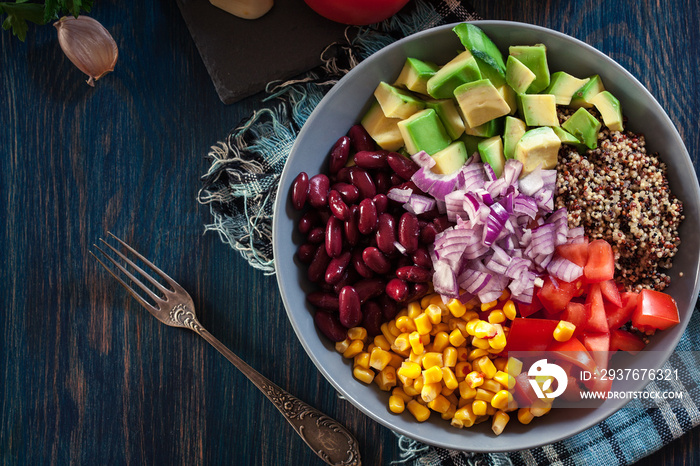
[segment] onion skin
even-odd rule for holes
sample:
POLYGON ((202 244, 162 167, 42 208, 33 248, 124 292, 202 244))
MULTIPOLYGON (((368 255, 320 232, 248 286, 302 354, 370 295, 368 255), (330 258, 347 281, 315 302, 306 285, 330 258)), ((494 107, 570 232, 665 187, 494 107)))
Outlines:
POLYGON ((63 17, 53 24, 58 32, 59 45, 68 58, 74 65, 88 76, 87 84, 94 87, 94 82, 113 70, 116 64, 118 56, 118 49, 116 43, 110 33, 96 20, 90 17, 82 15, 76 18, 71 16, 63 17))

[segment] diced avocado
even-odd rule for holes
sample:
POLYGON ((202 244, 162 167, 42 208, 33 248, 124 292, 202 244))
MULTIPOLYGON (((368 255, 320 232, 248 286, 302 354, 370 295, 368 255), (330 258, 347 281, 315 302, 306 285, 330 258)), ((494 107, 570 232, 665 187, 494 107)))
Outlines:
POLYGON ((399 75, 394 84, 396 86, 402 86, 411 91, 427 95, 427 80, 432 77, 439 68, 436 64, 409 57, 406 61, 399 75))
POLYGON ((447 147, 452 142, 437 114, 434 109, 425 109, 416 113, 410 117, 399 122, 398 126, 404 141, 408 153, 412 155, 422 150, 432 155, 447 147))
POLYGON ((554 95, 550 94, 520 94, 519 96, 521 113, 525 121, 528 126, 559 126, 559 121, 557 116, 556 99, 554 95))
POLYGON ((542 44, 538 44, 533 46, 510 46, 509 51, 510 55, 516 58, 520 61, 534 73, 536 77, 527 90, 528 93, 538 93, 548 87, 550 83, 550 76, 546 54, 546 46, 542 44))
POLYGON ((585 108, 589 108, 594 107, 590 100, 605 89, 599 75, 594 75, 589 78, 589 81, 585 84, 573 94, 571 101, 569 105, 574 108, 584 107, 585 108))
POLYGON ((425 102, 417 98, 409 92, 398 88, 382 81, 374 91, 374 95, 382 109, 386 117, 391 118, 399 118, 404 119, 425 108, 425 102))
POLYGON ((468 158, 468 154, 465 145, 462 141, 456 141, 432 156, 436 163, 432 170, 434 172, 440 174, 452 174, 461 168, 468 158))
POLYGON ((397 150, 404 145, 404 141, 398 126, 401 119, 397 118, 387 118, 384 114, 378 102, 375 100, 370 107, 361 120, 361 124, 365 128, 372 138, 382 149, 393 151, 397 150))
POLYGON ((461 23, 452 29, 459 38, 465 49, 470 51, 474 56, 479 58, 499 72, 503 77, 505 70, 505 64, 502 53, 489 37, 478 27, 473 24, 467 23, 461 23))
POLYGON ((509 114, 511 115, 515 114, 518 109, 518 95, 509 85, 504 83, 504 84, 500 86, 496 86, 497 89, 510 108, 509 114))
POLYGON ((482 79, 482 77, 475 59, 469 51, 464 51, 440 68, 427 82, 427 91, 430 96, 437 99, 441 99, 452 98, 454 90, 462 84, 482 79))
POLYGON ((482 161, 488 163, 493 169, 497 177, 501 176, 505 163, 503 143, 501 136, 497 135, 484 140, 478 143, 478 150, 481 157, 482 161))
POLYGON ((470 127, 465 123, 465 134, 485 138, 491 137, 498 134, 501 134, 503 127, 503 117, 500 117, 489 121, 481 125, 474 127, 470 127))
POLYGON ((454 95, 465 118, 465 123, 472 128, 476 127, 496 118, 509 114, 511 108, 498 91, 489 80, 480 80, 461 85, 454 90, 454 95))
POLYGON ((506 83, 504 74, 482 59, 475 55, 474 56, 483 79, 489 79, 494 86, 498 87, 506 83))
POLYGON ((454 99, 441 99, 439 100, 427 101, 426 106, 435 110, 442 123, 451 139, 453 140, 458 138, 465 131, 465 126, 454 99))
POLYGON ((613 96, 609 91, 602 91, 590 100, 591 102, 600 113, 604 124, 612 131, 623 131, 623 118, 620 104, 618 99, 613 96))
POLYGON ((478 152, 478 143, 485 139, 478 136, 470 135, 466 133, 460 136, 459 140, 464 143, 468 156, 470 156, 478 152))
POLYGON ((560 127, 552 127, 555 133, 562 143, 562 144, 577 145, 581 144, 578 138, 573 135, 560 127))
POLYGON ((506 116, 505 119, 505 125, 503 137, 504 157, 507 159, 513 159, 516 145, 527 130, 527 126, 524 121, 516 117, 506 116))
POLYGON ((562 124, 562 128, 573 135, 582 143, 586 145, 589 149, 593 149, 597 147, 597 139, 601 126, 601 122, 591 114, 584 108, 580 108, 562 124))
POLYGON ((515 92, 520 94, 525 93, 530 86, 534 81, 536 77, 535 73, 532 71, 519 60, 513 56, 509 54, 506 64, 506 82, 515 92))
POLYGON ((519 160, 523 165, 521 177, 533 171, 539 166, 543 169, 552 169, 556 167, 558 156, 558 152, 561 146, 561 141, 550 127, 545 126, 529 130, 522 136, 515 148, 515 159, 519 160))
POLYGON ((573 94, 587 83, 591 78, 579 79, 563 71, 559 71, 551 74, 551 81, 549 87, 544 92, 548 94, 553 94, 556 98, 556 103, 559 105, 569 105, 571 101, 573 94))

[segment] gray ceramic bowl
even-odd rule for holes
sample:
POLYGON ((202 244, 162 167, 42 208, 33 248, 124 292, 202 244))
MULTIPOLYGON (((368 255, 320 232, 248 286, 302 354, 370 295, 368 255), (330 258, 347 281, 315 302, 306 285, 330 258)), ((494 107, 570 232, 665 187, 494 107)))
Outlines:
MULTIPOLYGON (((605 419, 623 406, 626 400, 610 399, 597 409, 556 409, 526 427, 513 418, 502 435, 494 437, 488 422, 470 429, 456 429, 435 415, 426 423, 417 423, 408 412, 396 416, 387 409, 388 394, 374 386, 366 386, 353 378, 350 365, 314 327, 312 310, 305 300, 305 293, 309 288, 304 267, 300 266, 294 256, 301 239, 294 229, 299 215, 291 206, 290 187, 297 174, 303 170, 311 175, 324 171, 328 150, 363 114, 374 89, 381 80, 391 81, 396 77, 407 56, 443 62, 450 58, 461 44, 448 25, 419 33, 398 41, 366 59, 335 85, 314 111, 300 132, 281 178, 273 226, 274 253, 278 282, 288 316, 297 335, 308 354, 324 377, 348 400, 368 416, 392 430, 431 445, 466 451, 488 452, 520 450, 554 442, 571 436, 605 419)), ((698 293, 698 266, 700 262, 700 198, 695 170, 683 142, 669 117, 650 93, 628 72, 607 56, 582 42, 559 32, 527 24, 498 21, 477 21, 478 25, 506 52, 509 45, 545 43, 551 71, 563 70, 577 76, 600 74, 608 90, 618 97, 629 120, 628 129, 646 134, 649 151, 660 153, 668 165, 668 175, 673 192, 684 202, 686 218, 681 228, 682 243, 671 273, 672 283, 668 291, 676 300, 680 310, 681 324, 656 335, 646 351, 641 352, 633 363, 636 368, 658 368, 663 364, 677 344, 690 318, 698 293)), ((641 381, 628 385, 628 389, 642 389, 645 383, 641 381)))

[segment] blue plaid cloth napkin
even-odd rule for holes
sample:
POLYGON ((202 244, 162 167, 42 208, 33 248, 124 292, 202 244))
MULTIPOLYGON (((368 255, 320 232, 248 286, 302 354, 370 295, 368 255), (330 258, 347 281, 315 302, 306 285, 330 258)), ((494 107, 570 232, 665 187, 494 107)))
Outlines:
MULTIPOLYGON (((224 139, 212 147, 208 155, 212 166, 202 178, 202 186, 198 198, 199 202, 210 207, 212 222, 204 226, 205 231, 216 231, 223 241, 241 254, 251 266, 270 274, 274 273, 271 236, 273 208, 279 178, 297 134, 310 114, 329 89, 358 62, 387 45, 410 34, 443 24, 480 19, 466 4, 457 0, 415 0, 410 7, 385 22, 367 27, 349 28, 347 43, 330 44, 322 57, 324 65, 294 80, 270 83, 261 109, 240 124, 224 139)), ((586 464, 629 465, 648 455, 700 424, 700 368, 687 355, 700 350, 700 316, 695 312, 674 354, 664 368, 679 369, 680 379, 667 389, 684 392, 683 402, 667 404, 634 400, 603 422, 566 440, 529 450, 497 454, 481 454, 452 451, 425 445, 403 436, 397 436, 403 454, 396 463, 422 465, 577 465, 586 464)))

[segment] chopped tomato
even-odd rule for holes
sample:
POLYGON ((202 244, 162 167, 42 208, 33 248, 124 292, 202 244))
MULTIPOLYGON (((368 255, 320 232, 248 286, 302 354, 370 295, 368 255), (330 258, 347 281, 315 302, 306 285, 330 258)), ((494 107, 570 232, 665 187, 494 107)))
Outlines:
POLYGON ((517 376, 515 378, 515 385, 512 392, 515 400, 519 406, 529 406, 539 398, 530 384, 527 372, 522 372, 517 376))
POLYGON ((574 335, 577 336, 582 333, 589 318, 590 314, 590 305, 575 301, 570 301, 567 305, 565 309, 559 317, 560 319, 571 323, 575 325, 574 335))
POLYGON ((612 248, 608 242, 600 238, 589 243, 588 248, 588 259, 584 268, 584 275, 587 281, 592 283, 596 282, 600 282, 613 279, 615 266, 614 260, 614 256, 612 248))
POLYGON ((552 341, 547 349, 548 352, 552 352, 554 357, 557 359, 562 359, 570 362, 576 366, 592 373, 596 370, 596 364, 586 348, 577 337, 573 337, 564 342, 552 341))
POLYGON ((577 296, 583 285, 582 281, 578 279, 572 282, 566 282, 558 280, 550 276, 544 278, 542 287, 537 293, 537 297, 548 314, 553 315, 563 311, 574 296, 577 296))
POLYGON ((545 351, 553 338, 553 332, 559 322, 557 320, 526 318, 515 318, 511 324, 507 339, 506 351, 545 351))
POLYGON ((607 369, 610 356, 609 350, 610 348, 610 333, 585 333, 579 338, 589 352, 596 363, 597 368, 601 371, 607 369))
POLYGON ((619 350, 628 352, 635 354, 645 348, 645 344, 641 337, 624 330, 619 329, 611 330, 610 337, 610 351, 615 351, 619 350))
POLYGON ((640 329, 649 328, 663 330, 679 323, 679 315, 676 302, 670 295, 658 291, 645 289, 640 292, 638 298, 636 307, 632 315, 632 325, 640 329))
POLYGON ((601 290, 604 298, 610 303, 616 306, 621 307, 622 303, 619 290, 617 285, 615 281, 611 279, 600 283, 601 290))
POLYGON ((602 292, 599 283, 592 284, 585 302, 590 305, 590 316, 585 328, 587 330, 594 332, 608 332, 608 327, 602 295, 602 292))
POLYGON ((609 329, 615 329, 619 328, 632 319, 632 314, 636 308, 638 296, 638 293, 634 292, 622 292, 620 294, 621 306, 615 306, 611 304, 605 305, 605 311, 609 329))
POLYGON ((536 287, 533 294, 532 302, 529 304, 518 302, 517 307, 519 313, 521 317, 526 317, 530 316, 538 311, 542 309, 542 305, 537 296, 538 289, 536 287))
POLYGON ((584 242, 563 244, 556 247, 556 251, 561 257, 565 258, 579 266, 584 267, 586 264, 588 257, 588 240, 584 242))

